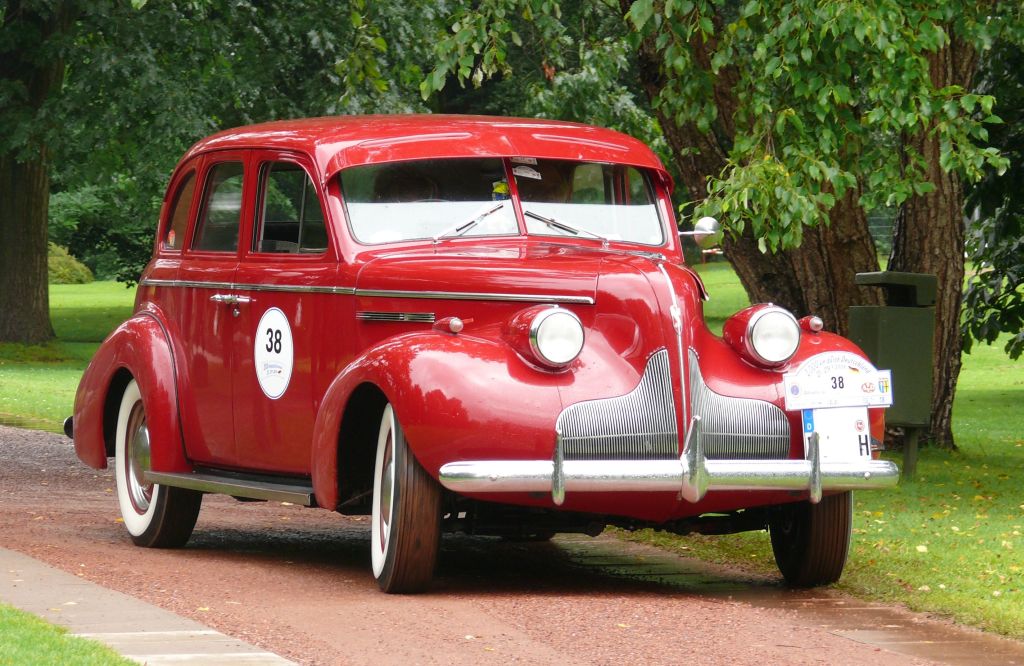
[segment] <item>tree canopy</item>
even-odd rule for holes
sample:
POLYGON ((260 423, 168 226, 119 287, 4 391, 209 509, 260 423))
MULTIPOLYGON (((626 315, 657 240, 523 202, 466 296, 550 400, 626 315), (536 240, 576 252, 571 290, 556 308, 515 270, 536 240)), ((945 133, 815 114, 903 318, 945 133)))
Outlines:
MULTIPOLYGON (((879 269, 877 254, 867 227, 867 213, 884 206, 897 211, 891 267, 939 274, 940 286, 933 435, 950 442, 949 416, 959 366, 964 184, 981 179, 970 204, 980 217, 970 247, 981 270, 971 283, 967 304, 977 312, 964 329, 985 341, 1021 323, 1019 187, 1001 175, 1016 154, 1017 124, 1000 121, 1020 105, 998 103, 1019 94, 1023 10, 1013 3, 789 0, 479 0, 266 3, 253 0, 206 0, 193 2, 0 0, 0 120, 0 183, 33 183, 14 208, 0 210, 0 235, 12 232, 12 219, 35 231, 28 259, 45 250, 47 206, 52 193, 51 234, 102 274, 133 280, 146 260, 167 174, 189 143, 220 128, 276 118, 343 113, 436 111, 548 116, 612 126, 652 144, 677 178, 683 220, 714 214, 732 231, 724 247, 753 301, 771 300, 800 313, 816 312, 835 330, 844 331, 849 305, 880 302, 880 295, 853 286, 853 273, 879 269)), ((0 251, 4 293, 34 289, 28 310, 45 311, 45 285, 39 294, 39 265, 0 251)), ((52 335, 37 317, 33 327, 0 322, 0 339, 38 339, 52 335), (32 337, 11 337, 31 327, 32 337)))

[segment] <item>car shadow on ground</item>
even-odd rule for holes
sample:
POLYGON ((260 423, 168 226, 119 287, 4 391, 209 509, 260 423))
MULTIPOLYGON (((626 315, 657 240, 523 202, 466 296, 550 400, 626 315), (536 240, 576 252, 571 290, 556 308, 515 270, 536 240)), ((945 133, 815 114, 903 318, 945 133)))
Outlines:
MULTIPOLYGON (((443 535, 432 592, 437 593, 566 594, 608 592, 619 594, 670 594, 720 597, 772 591, 775 595, 784 590, 779 579, 723 568, 610 536, 560 535, 549 541, 523 542, 500 538, 453 534, 443 535)), ((185 550, 190 557, 251 562, 256 559, 269 568, 303 566, 346 580, 361 580, 373 585, 369 559, 369 524, 367 518, 345 518, 324 513, 299 510, 286 522, 252 514, 256 521, 239 521, 232 525, 219 516, 215 524, 203 524, 202 519, 185 550)))

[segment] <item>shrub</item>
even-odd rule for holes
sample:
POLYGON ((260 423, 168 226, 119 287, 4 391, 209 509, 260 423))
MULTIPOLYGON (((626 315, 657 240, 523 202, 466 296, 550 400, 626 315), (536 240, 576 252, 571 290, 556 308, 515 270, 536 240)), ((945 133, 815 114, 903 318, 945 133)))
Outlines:
POLYGON ((70 255, 66 249, 51 242, 49 246, 48 260, 49 280, 50 284, 83 284, 92 282, 94 278, 89 268, 70 255))

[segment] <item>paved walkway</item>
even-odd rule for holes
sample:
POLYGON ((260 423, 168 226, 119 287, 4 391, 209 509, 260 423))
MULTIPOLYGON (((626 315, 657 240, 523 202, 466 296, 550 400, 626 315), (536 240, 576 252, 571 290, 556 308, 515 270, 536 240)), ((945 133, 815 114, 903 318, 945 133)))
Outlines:
POLYGON ((147 603, 111 590, 51 567, 25 555, 0 548, 0 601, 36 615, 52 623, 66 627, 73 634, 101 642, 130 659, 147 664, 199 664, 214 666, 240 665, 281 666, 295 663, 274 654, 147 603))

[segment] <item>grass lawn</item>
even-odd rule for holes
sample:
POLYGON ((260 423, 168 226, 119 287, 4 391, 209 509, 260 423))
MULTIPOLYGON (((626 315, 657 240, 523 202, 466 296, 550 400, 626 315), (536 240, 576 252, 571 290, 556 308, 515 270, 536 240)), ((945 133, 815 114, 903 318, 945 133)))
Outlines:
POLYGON ((39 618, 6 605, 0 603, 0 664, 62 664, 72 666, 128 665, 136 663, 124 658, 100 643, 70 635, 63 629, 47 623, 39 618))
POLYGON ((99 344, 113 329, 130 315, 135 291, 115 282, 95 282, 83 285, 52 285, 50 289, 51 317, 58 339, 45 345, 27 347, 13 344, 0 344, 0 423, 45 430, 60 432, 64 418, 71 415, 75 392, 81 375, 99 344))
MULTIPOLYGON (((960 450, 952 452, 923 448, 918 463, 918 478, 891 491, 856 493, 854 536, 846 572, 837 587, 858 596, 902 602, 913 608, 945 614, 961 622, 1024 639, 1024 492, 1020 491, 1024 467, 1024 363, 1009 361, 999 343, 993 346, 977 345, 973 354, 965 356, 955 406, 954 428, 960 450)), ((58 341, 41 347, 0 346, 0 421, 56 431, 71 409, 78 378, 100 340, 130 313, 134 293, 115 283, 96 283, 88 285, 51 287, 51 300, 58 341)), ((647 531, 630 536, 707 559, 742 563, 754 569, 775 572, 767 533, 760 532, 722 537, 674 537, 647 531)), ((745 295, 728 263, 716 262, 697 267, 713 297, 705 306, 705 315, 712 330, 720 330, 725 318, 748 303, 745 295)))

